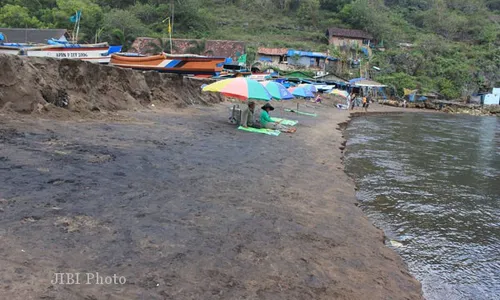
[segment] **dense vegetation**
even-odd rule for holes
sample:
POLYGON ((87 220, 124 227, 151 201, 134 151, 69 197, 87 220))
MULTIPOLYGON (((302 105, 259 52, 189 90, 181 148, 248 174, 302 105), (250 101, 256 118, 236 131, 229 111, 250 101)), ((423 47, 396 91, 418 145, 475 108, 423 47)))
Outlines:
MULTIPOLYGON (((334 26, 363 29, 373 34, 378 42, 383 44, 386 51, 376 51, 369 64, 381 68, 378 72, 371 72, 373 77, 383 82, 402 88, 419 88, 424 91, 437 91, 449 98, 459 98, 478 91, 500 85, 500 0, 242 0, 20 0, 0 0, 0 27, 74 28, 68 18, 78 10, 82 10, 82 17, 80 41, 93 42, 97 40, 130 45, 136 36, 164 37, 167 32, 167 23, 162 21, 171 14, 171 1, 175 6, 174 37, 217 39, 234 39, 248 41, 249 58, 259 45, 296 48, 304 50, 326 51, 328 47, 325 35, 326 28, 334 26), (400 43, 410 43, 409 47, 400 47, 400 43)), ((338 49, 329 49, 335 53, 338 49)))

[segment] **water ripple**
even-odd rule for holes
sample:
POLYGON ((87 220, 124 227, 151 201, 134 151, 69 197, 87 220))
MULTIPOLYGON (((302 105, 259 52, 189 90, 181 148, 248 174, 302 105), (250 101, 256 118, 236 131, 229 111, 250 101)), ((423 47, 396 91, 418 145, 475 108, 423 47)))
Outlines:
POLYGON ((423 284, 424 296, 428 299, 499 299, 500 291, 500 183, 500 122, 498 118, 485 118, 465 116, 409 114, 405 115, 358 118, 352 121, 346 132, 348 140, 345 163, 347 172, 355 179, 359 187, 357 195, 365 212, 375 225, 384 229, 388 238, 394 241, 390 246, 400 253, 409 266, 410 270, 423 284))

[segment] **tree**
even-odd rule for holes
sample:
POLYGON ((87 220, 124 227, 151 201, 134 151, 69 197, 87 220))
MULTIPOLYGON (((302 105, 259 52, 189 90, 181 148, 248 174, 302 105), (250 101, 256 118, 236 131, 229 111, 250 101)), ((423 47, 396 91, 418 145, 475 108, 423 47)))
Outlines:
POLYGON ((8 4, 0 8, 0 26, 5 27, 31 28, 35 28, 43 26, 42 24, 37 18, 30 16, 28 9, 24 7, 17 5, 8 4))
POLYGON ((142 24, 140 20, 129 12, 124 10, 118 9, 114 9, 109 12, 105 14, 103 24, 104 32, 103 36, 109 38, 107 40, 118 41, 123 45, 125 50, 127 50, 135 39, 138 36, 147 34, 149 30, 142 24))
MULTIPOLYGON (((154 41, 152 41, 148 43, 148 48, 145 53, 152 54, 156 54, 164 52, 169 53, 171 52, 170 47, 170 41, 166 39, 158 38, 154 41)), ((172 48, 176 48, 173 45, 172 46, 172 48)))
POLYGON ((88 42, 92 42, 97 31, 102 27, 103 13, 102 8, 91 0, 57 0, 57 8, 53 9, 51 17, 52 18, 51 22, 55 27, 64 28, 72 28, 74 24, 69 21, 70 16, 74 15, 78 11, 82 11, 80 26, 80 33, 79 39, 88 42))
POLYGON ((297 12, 297 14, 302 22, 307 25, 317 25, 319 12, 320 4, 319 0, 302 0, 299 8, 297 12))
POLYGON ((320 7, 323 9, 333 11, 340 11, 343 7, 345 5, 351 2, 350 0, 320 0, 320 7))

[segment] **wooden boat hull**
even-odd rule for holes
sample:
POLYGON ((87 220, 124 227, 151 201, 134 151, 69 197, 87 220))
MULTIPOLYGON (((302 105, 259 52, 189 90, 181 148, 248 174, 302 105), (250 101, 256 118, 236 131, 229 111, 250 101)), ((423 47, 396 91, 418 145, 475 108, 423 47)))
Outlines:
POLYGON ((153 70, 161 72, 182 74, 203 75, 218 75, 222 70, 225 59, 221 57, 185 56, 180 55, 176 56, 171 56, 163 54, 145 57, 129 57, 112 54, 110 64, 121 67, 143 70, 153 70))

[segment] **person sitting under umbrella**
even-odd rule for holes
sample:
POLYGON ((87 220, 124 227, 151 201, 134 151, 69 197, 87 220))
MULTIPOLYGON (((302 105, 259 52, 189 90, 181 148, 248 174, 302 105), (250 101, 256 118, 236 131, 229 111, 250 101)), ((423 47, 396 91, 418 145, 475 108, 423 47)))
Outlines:
POLYGON ((270 117, 269 112, 274 110, 274 107, 272 106, 268 103, 265 104, 265 105, 261 107, 262 111, 260 117, 260 121, 262 128, 266 128, 270 129, 279 130, 283 132, 294 132, 297 130, 293 127, 289 127, 281 124, 270 117))
POLYGON ((258 128, 257 124, 254 123, 254 116, 255 102, 253 101, 248 101, 247 107, 243 108, 241 112, 241 118, 240 125, 244 127, 251 127, 258 128))

